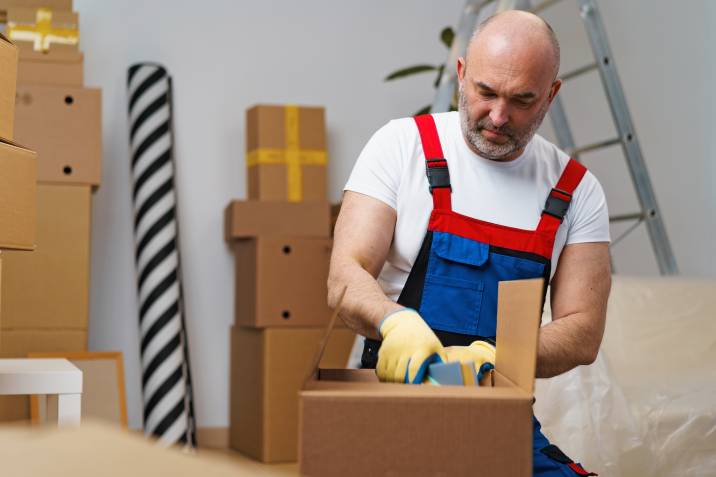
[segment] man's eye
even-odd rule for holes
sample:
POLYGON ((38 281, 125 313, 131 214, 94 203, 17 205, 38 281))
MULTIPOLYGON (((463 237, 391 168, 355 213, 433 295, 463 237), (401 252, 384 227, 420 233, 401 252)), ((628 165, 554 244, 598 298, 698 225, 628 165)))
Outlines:
POLYGON ((481 96, 487 98, 492 98, 496 97, 496 94, 491 92, 480 92, 481 96))

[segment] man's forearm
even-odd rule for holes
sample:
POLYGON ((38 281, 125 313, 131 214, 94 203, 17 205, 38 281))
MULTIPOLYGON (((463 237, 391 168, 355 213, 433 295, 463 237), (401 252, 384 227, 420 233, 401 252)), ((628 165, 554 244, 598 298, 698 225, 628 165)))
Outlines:
POLYGON ((328 303, 331 308, 335 308, 343 288, 347 289, 341 308, 340 316, 348 326, 361 335, 374 339, 378 338, 377 328, 383 318, 389 313, 404 308, 387 298, 374 277, 356 262, 352 260, 338 261, 334 259, 331 264, 331 269, 328 282, 328 303))
POLYGON ((549 378, 566 372, 580 365, 591 364, 596 358, 601 340, 603 329, 595 329, 594 323, 598 323, 603 320, 598 320, 586 313, 576 313, 553 321, 540 329, 537 362, 537 378, 549 378))

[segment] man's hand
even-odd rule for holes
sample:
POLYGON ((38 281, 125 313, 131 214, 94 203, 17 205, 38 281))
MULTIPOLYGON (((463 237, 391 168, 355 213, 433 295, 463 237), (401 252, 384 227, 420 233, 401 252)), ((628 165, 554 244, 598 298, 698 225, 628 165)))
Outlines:
POLYGON ((381 381, 418 384, 423 382, 428 366, 433 363, 446 360, 446 355, 441 343, 437 337, 417 312, 411 309, 404 309, 388 315, 382 322, 379 328, 379 332, 383 340, 378 356, 378 361, 376 372, 381 381))
POLYGON ((482 380, 484 372, 494 368, 495 358, 495 347, 484 341, 476 340, 468 346, 454 346, 446 347, 445 350, 448 362, 460 362, 464 364, 473 364, 478 381, 482 380))

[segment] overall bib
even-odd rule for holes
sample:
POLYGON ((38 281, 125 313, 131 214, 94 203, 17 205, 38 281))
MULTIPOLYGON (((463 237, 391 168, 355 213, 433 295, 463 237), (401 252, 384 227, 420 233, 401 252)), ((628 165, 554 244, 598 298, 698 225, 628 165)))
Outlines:
MULTIPOLYGON (((586 168, 575 160, 570 160, 556 185, 550 192, 536 230, 526 230, 499 225, 479 220, 454 212, 451 205, 451 188, 447 160, 444 156, 433 117, 429 114, 415 117, 426 161, 426 172, 433 203, 427 231, 419 252, 405 285, 398 299, 399 304, 417 310, 445 346, 461 345, 466 346, 478 339, 495 344, 498 281, 542 278, 549 284, 553 247, 557 231, 567 211, 574 191, 586 172, 586 168)), ((538 421, 533 418, 533 463, 535 476, 545 477, 593 475, 567 457, 541 433, 538 421)), ((362 368, 376 368, 380 342, 366 338, 362 359, 362 368)))

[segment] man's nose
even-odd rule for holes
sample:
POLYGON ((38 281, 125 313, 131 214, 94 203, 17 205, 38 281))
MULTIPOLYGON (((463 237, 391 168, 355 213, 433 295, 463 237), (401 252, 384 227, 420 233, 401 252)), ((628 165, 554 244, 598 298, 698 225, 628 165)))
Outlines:
POLYGON ((489 116, 491 121, 496 128, 500 128, 509 121, 509 111, 507 106, 504 101, 498 100, 491 109, 489 116))

